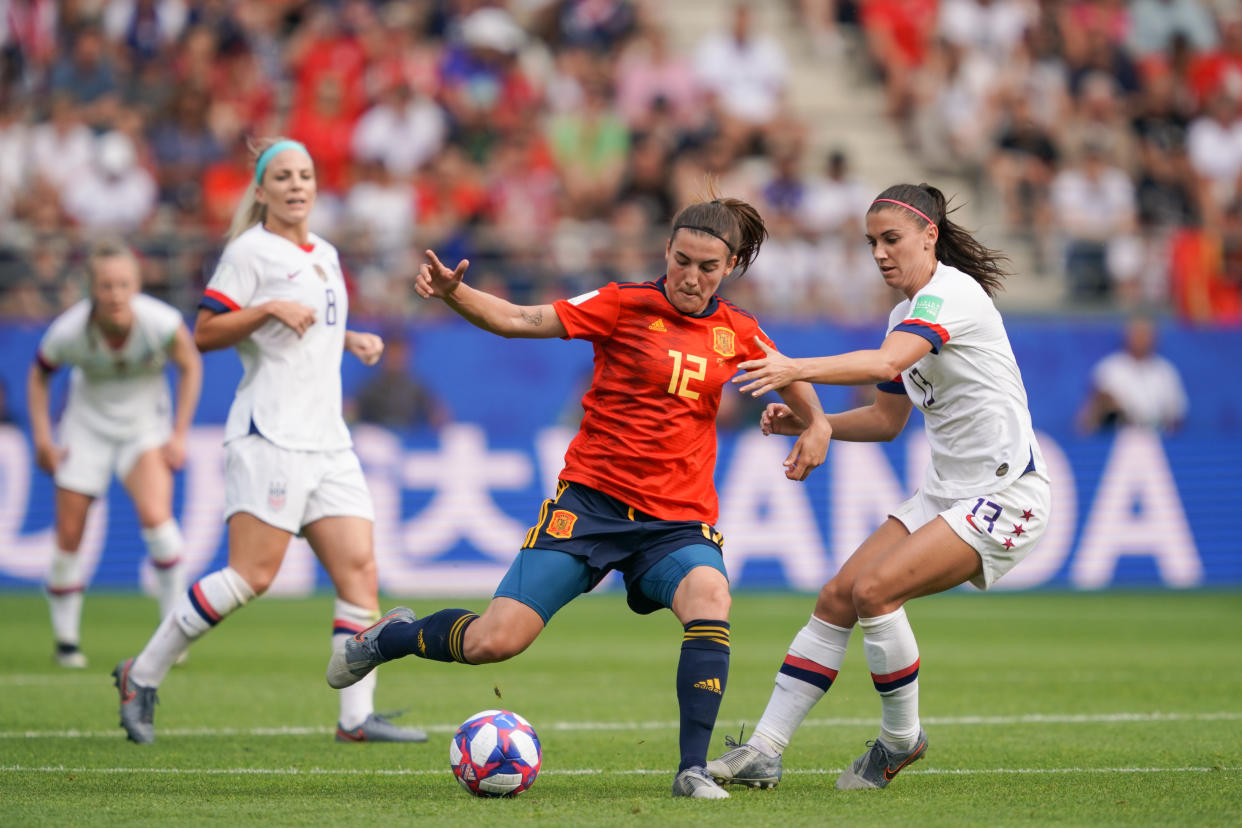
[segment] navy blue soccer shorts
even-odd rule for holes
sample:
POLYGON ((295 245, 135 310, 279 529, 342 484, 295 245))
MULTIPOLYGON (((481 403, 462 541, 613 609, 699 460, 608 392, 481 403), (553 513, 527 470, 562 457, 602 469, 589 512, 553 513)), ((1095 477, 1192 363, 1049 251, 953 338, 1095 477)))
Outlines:
POLYGON ((572 599, 593 589, 611 570, 622 572, 629 606, 636 613, 647 614, 670 605, 675 591, 690 569, 707 565, 727 576, 722 557, 723 536, 710 525, 702 522, 663 520, 637 510, 608 495, 578 483, 558 481, 557 498, 543 502, 537 524, 528 531, 522 549, 497 588, 495 597, 509 597, 533 608, 546 622, 572 599))

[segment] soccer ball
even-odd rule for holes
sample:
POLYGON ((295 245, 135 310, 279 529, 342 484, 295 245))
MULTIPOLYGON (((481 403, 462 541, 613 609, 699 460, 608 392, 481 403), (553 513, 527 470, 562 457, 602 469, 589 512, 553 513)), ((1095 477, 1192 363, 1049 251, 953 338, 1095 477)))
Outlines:
POLYGON ((450 762, 456 780, 471 794, 482 797, 515 796, 528 789, 534 782, 541 766, 541 746, 535 731, 523 717, 510 711, 487 710, 470 717, 457 729, 450 746, 450 762))

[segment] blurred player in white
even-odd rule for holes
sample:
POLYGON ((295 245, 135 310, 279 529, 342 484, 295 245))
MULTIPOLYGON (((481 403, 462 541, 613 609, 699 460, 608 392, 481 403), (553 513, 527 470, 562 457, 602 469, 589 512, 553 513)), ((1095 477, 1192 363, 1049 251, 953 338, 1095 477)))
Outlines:
MULTIPOLYGON (((864 651, 882 710, 880 734, 837 780, 838 789, 884 788, 902 768, 923 757, 928 743, 918 715, 919 650, 903 606, 908 600, 970 583, 985 590, 1027 556, 1046 529, 1051 507, 1050 482, 1033 430, 1023 383, 1001 317, 991 300, 1006 275, 1002 258, 947 218, 946 198, 935 187, 904 184, 887 188, 872 203, 866 214, 866 236, 885 283, 907 296, 890 314, 887 335, 880 348, 827 357, 792 359, 765 347, 767 357, 740 365, 742 391, 758 395, 798 380, 837 385, 879 384, 874 404, 829 416, 834 439, 859 442, 890 441, 902 431, 914 406, 923 413, 931 457, 921 488, 869 536, 822 589, 807 625, 796 635, 780 669, 767 708, 749 740, 707 764, 718 781, 770 788, 780 780, 782 753, 807 714, 837 678, 854 624, 862 628, 864 651)), ((785 405, 767 407, 760 421, 765 433, 798 434, 803 426, 785 405)))
MULTIPOLYGON (((114 673, 121 700, 121 723, 132 742, 153 742, 156 690, 174 661, 199 637, 271 586, 293 535, 305 536, 336 587, 333 636, 353 635, 379 619, 370 496, 342 414, 340 366, 344 349, 368 365, 376 364, 384 347, 379 336, 346 330, 348 299, 336 248, 307 229, 316 194, 314 162, 300 142, 269 141, 256 158, 253 186, 237 211, 225 250, 200 303, 193 341, 204 351, 235 347, 245 369, 226 423, 226 518, 229 529, 228 565, 199 579, 176 603, 140 654, 117 665, 114 673)), ((425 741, 424 732, 399 727, 373 712, 374 681, 341 690, 337 741, 425 741)))
POLYGON ((55 519, 56 544, 46 582, 58 663, 65 667, 84 668, 88 662, 80 647, 80 622, 85 583, 79 551, 89 508, 95 499, 105 494, 114 475, 120 479, 133 501, 149 557, 155 571, 161 616, 166 614, 185 585, 181 560, 182 538, 172 510, 173 472, 185 462, 185 440, 201 391, 202 363, 179 310, 141 292, 139 263, 130 249, 117 239, 96 243, 87 260, 89 295, 56 318, 44 334, 28 379, 28 400, 37 464, 54 477, 56 486, 55 519), (54 440, 49 408, 50 375, 64 365, 72 366, 67 403, 54 440), (164 368, 170 360, 178 369, 175 422, 164 368))

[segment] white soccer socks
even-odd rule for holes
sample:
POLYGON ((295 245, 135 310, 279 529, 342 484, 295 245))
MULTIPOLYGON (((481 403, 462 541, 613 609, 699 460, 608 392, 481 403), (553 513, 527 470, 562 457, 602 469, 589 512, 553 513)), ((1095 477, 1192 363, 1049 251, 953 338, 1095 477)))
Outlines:
MULTIPOLYGON (((368 675, 354 684, 339 691, 340 708, 339 727, 347 731, 357 728, 374 712, 374 692, 377 681, 377 671, 371 671, 368 675)), ((334 607, 332 644, 334 653, 346 638, 360 632, 380 619, 380 610, 366 609, 337 598, 334 607)))
POLYGON ((54 550, 45 586, 48 599, 52 626, 56 644, 76 647, 80 642, 80 622, 84 589, 80 555, 75 552, 68 552, 58 548, 54 550))
POLYGON ((852 629, 835 626, 812 615, 805 626, 796 635, 775 679, 775 687, 762 717, 748 743, 767 755, 774 756, 782 753, 811 709, 827 691, 836 677, 843 662, 852 629))
POLYGON ((870 618, 860 618, 858 624, 863 630, 864 651, 875 688, 881 697, 882 714, 880 738, 888 745, 898 750, 908 750, 914 747, 920 727, 918 711, 918 686, 919 654, 917 644, 903 607, 889 614, 870 618))
POLYGON ((134 660, 130 673, 131 680, 144 687, 158 687, 174 662, 187 650, 191 643, 219 623, 224 617, 247 603, 255 597, 255 593, 241 575, 228 566, 201 578, 177 598, 144 649, 134 660))
POLYGON ((184 575, 184 567, 181 557, 183 542, 181 533, 175 519, 171 518, 158 526, 142 529, 141 534, 155 573, 157 584, 157 598, 159 605, 161 618, 168 614, 178 596, 185 590, 184 575))

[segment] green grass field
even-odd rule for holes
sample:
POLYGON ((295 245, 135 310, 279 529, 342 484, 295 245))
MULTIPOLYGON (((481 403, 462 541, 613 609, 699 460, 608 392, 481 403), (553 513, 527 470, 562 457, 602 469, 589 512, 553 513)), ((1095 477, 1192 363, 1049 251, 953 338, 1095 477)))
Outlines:
MULTIPOLYGON (((773 792, 736 789, 728 802, 673 800, 668 794, 677 757, 674 675, 681 630, 670 614, 634 617, 615 593, 582 598, 563 611, 531 649, 511 663, 471 668, 406 659, 380 668, 378 708, 407 711, 398 721, 425 727, 432 739, 424 745, 339 744, 331 740, 337 701, 324 680, 332 599, 261 600, 228 620, 193 649, 189 665, 174 670, 160 690, 156 744, 138 747, 122 739, 109 671, 120 658, 136 653, 154 627, 154 603, 130 596, 88 594, 82 644, 93 662, 87 671, 64 671, 51 664, 49 628, 42 596, 11 592, 0 597, 0 623, 8 635, 0 654, 0 824, 410 824, 955 825, 1242 824, 1242 593, 986 594, 955 593, 916 601, 908 607, 921 648, 922 716, 931 741, 927 758, 906 771, 885 791, 836 792, 832 782, 877 731, 878 704, 856 639, 840 677, 786 753, 784 781, 773 792), (460 790, 448 769, 448 742, 455 725, 472 713, 492 707, 512 708, 532 721, 544 745, 544 768, 533 789, 515 800, 475 800, 460 790)), ((743 594, 734 599, 732 669, 712 754, 723 748, 723 735, 759 718, 785 647, 811 610, 810 596, 743 594)), ((459 603, 412 601, 419 613, 459 603)))

